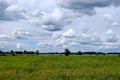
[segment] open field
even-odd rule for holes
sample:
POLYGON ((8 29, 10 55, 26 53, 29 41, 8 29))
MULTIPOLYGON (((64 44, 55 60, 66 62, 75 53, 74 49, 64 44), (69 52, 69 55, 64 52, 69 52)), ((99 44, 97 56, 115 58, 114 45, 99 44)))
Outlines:
POLYGON ((118 56, 68 56, 50 55, 37 55, 27 56, 23 55, 25 56, 0 56, 0 80, 120 80, 120 57, 118 56))

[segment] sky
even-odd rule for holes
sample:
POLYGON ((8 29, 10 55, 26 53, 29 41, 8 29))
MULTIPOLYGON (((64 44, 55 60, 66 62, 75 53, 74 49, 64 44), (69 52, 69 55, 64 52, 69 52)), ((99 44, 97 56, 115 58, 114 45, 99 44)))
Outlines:
POLYGON ((64 51, 65 48, 67 48, 74 52, 79 51, 85 51, 116 52, 120 52, 120 35, 119 37, 120 31, 120 0, 28 0, 0 0, 0 50, 6 51, 15 50, 26 50, 33 51, 38 50, 41 52, 60 52, 64 51))

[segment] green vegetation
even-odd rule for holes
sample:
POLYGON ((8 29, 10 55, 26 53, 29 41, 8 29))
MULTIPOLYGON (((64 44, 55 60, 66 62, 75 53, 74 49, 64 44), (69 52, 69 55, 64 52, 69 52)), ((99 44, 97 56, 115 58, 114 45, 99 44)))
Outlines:
POLYGON ((6 56, 0 56, 0 80, 120 80, 120 57, 118 56, 79 56, 71 55, 68 57, 61 55, 27 55, 13 56, 10 55, 6 56))
POLYGON ((69 49, 65 49, 65 53, 64 51, 65 56, 69 56, 71 53, 69 49))
POLYGON ((110 52, 106 53, 100 52, 82 52, 80 51, 76 52, 72 52, 68 49, 65 49, 64 52, 59 52, 61 53, 57 52, 46 53, 42 53, 38 51, 40 50, 32 51, 25 51, 27 50, 21 51, 17 51, 11 50, 7 52, 1 51, 0 49, 0 56, 5 56, 10 55, 14 56, 21 55, 33 55, 37 54, 36 55, 43 54, 47 54, 54 55, 52 54, 59 55, 63 55, 64 53, 65 56, 74 55, 93 55, 91 56, 95 55, 100 56, 98 55, 103 55, 104 56, 109 55, 120 56, 120 52, 110 52))

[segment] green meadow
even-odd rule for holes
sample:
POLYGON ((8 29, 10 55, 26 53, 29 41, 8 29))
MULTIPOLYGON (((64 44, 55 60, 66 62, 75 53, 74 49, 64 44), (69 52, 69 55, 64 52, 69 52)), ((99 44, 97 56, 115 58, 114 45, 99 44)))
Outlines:
POLYGON ((54 55, 26 55, 22 56, 0 56, 0 80, 120 80, 120 57, 118 56, 72 56, 54 55))

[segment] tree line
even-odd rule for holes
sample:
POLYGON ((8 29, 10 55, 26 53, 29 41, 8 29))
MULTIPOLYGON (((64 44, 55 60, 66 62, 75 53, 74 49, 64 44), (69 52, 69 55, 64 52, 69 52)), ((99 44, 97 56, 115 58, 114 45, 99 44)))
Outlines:
POLYGON ((84 52, 80 51, 76 52, 72 52, 68 49, 65 49, 64 52, 59 52, 61 53, 57 52, 46 53, 42 53, 38 51, 40 50, 32 51, 26 51, 28 50, 21 51, 17 51, 11 50, 7 52, 1 51, 0 49, 0 56, 12 55, 13 56, 21 55, 25 54, 32 55, 33 54, 34 55, 47 54, 53 55, 54 54, 58 54, 56 55, 61 54, 66 56, 73 55, 106 55, 110 54, 115 55, 119 55, 120 57, 120 52, 110 52, 106 53, 102 52, 84 52))

